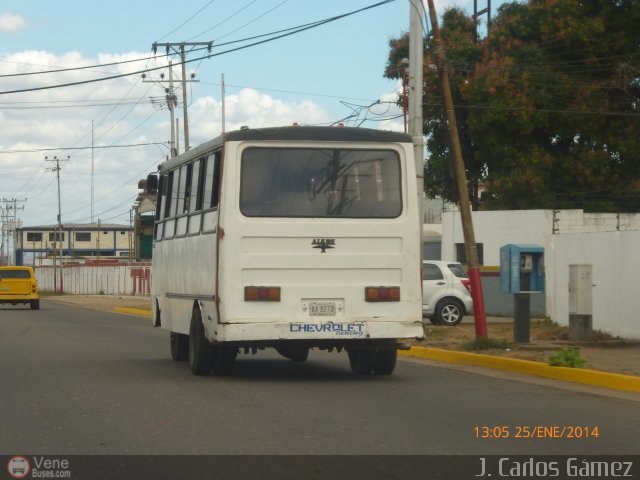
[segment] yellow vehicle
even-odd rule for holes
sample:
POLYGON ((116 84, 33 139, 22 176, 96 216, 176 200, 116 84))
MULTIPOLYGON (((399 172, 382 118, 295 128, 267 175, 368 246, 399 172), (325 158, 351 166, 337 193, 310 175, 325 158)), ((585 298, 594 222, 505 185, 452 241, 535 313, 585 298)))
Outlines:
POLYGON ((7 304, 16 305, 20 303, 30 305, 31 309, 39 310, 39 294, 37 281, 32 267, 14 266, 7 266, 5 267, 0 267, 0 304, 7 304))

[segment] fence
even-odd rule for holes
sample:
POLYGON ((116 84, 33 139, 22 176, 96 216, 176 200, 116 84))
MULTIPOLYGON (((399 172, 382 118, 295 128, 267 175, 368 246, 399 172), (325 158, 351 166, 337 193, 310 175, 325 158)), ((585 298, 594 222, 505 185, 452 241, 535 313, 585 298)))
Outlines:
POLYGON ((139 264, 105 265, 66 265, 62 267, 62 288, 60 288, 60 274, 59 269, 52 266, 43 266, 35 267, 36 277, 41 291, 61 291, 68 293, 86 295, 149 295, 151 284, 151 263, 140 263, 139 264))

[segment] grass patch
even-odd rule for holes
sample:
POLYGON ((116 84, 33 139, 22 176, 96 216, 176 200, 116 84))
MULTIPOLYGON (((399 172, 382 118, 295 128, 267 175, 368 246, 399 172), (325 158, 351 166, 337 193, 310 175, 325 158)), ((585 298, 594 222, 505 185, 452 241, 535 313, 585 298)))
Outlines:
POLYGON ((580 353, 579 347, 565 347, 549 358, 549 364, 552 366, 558 366, 574 368, 584 368, 586 361, 580 353))
POLYGON ((463 348, 468 351, 497 350, 507 350, 510 346, 509 342, 503 339, 494 339, 483 337, 481 337, 467 342, 463 344, 463 348))
POLYGON ((532 327, 536 326, 535 339, 538 340, 568 340, 568 327, 559 325, 548 318, 532 322, 532 327))

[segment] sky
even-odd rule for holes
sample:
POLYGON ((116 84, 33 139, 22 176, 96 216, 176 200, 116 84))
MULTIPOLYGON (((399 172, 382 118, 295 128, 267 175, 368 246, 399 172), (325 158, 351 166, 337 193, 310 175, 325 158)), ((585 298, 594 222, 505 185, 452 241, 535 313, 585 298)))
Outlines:
MULTIPOLYGON (((153 54, 152 43, 213 42, 212 57, 187 64, 188 88, 189 145, 194 146, 220 135, 222 127, 221 74, 225 80, 225 130, 288 125, 331 125, 341 121, 346 125, 392 130, 403 130, 402 112, 394 103, 401 86, 398 82, 383 78, 390 40, 399 36, 409 27, 409 0, 398 0, 283 38, 231 52, 226 51, 248 44, 247 38, 304 25, 374 5, 377 0, 322 0, 184 0, 177 2, 140 0, 103 2, 31 0, 4 0, 0 6, 0 199, 18 199, 16 214, 24 227, 57 223, 57 189, 53 158, 59 158, 62 223, 129 223, 130 211, 137 194, 137 183, 167 157, 170 137, 169 112, 164 101, 169 73, 164 47, 153 54), (121 78, 57 88, 41 88, 90 80, 129 73, 121 78), (92 68, 53 73, 41 72, 82 66, 92 68), (137 60, 126 64, 104 65, 127 60, 137 60)), ((473 0, 440 0, 435 2, 439 15, 446 6, 456 5, 470 12, 473 0)), ((207 51, 200 46, 187 47, 187 61, 202 58, 207 51)), ((182 127, 180 123, 180 152, 184 149, 182 127)), ((183 116, 181 103, 176 114, 183 116)), ((175 79, 180 69, 174 66, 175 79)), ((176 90, 180 103, 183 94, 176 90)))

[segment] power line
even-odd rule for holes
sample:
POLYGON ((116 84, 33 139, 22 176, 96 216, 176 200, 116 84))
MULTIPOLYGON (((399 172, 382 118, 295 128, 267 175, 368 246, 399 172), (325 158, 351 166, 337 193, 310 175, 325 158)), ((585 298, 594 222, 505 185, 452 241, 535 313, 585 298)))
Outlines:
MULTIPOLYGON (((45 74, 58 73, 82 70, 88 70, 110 66, 121 65, 143 61, 147 61, 152 57, 148 57, 107 63, 76 67, 70 67, 51 70, 32 72, 25 72, 10 74, 4 74, 0 75, 0 78, 5 78, 27 76, 45 74)), ((11 62, 27 65, 35 65, 27 63, 11 62)), ((170 55, 160 55, 157 57, 162 58, 170 55)), ((5 59, 1 62, 7 62, 5 59)))
POLYGON ((157 41, 162 40, 178 30, 185 25, 200 13, 213 3, 216 0, 211 0, 198 10, 186 20, 169 32, 164 35, 160 38, 157 41))
MULTIPOLYGON (((396 1, 397 0, 383 0, 383 1, 337 16, 326 19, 270 38, 220 52, 206 55, 189 60, 185 60, 185 63, 190 63, 235 52, 290 36, 349 16, 396 1)), ((159 70, 167 68, 164 66, 160 66, 138 71, 107 76, 101 78, 71 82, 61 84, 4 91, 0 91, 0 95, 38 91, 95 83, 103 81, 112 80, 159 70)))
MULTIPOLYGON (((81 150, 87 150, 92 148, 91 146, 87 146, 83 147, 57 147, 30 149, 0 150, 0 154, 27 153, 34 153, 52 151, 81 150)), ((146 142, 144 143, 116 145, 112 145, 94 146, 93 148, 98 149, 126 148, 155 145, 168 145, 168 142, 146 142)), ((133 132, 129 132, 128 135, 133 132)))

